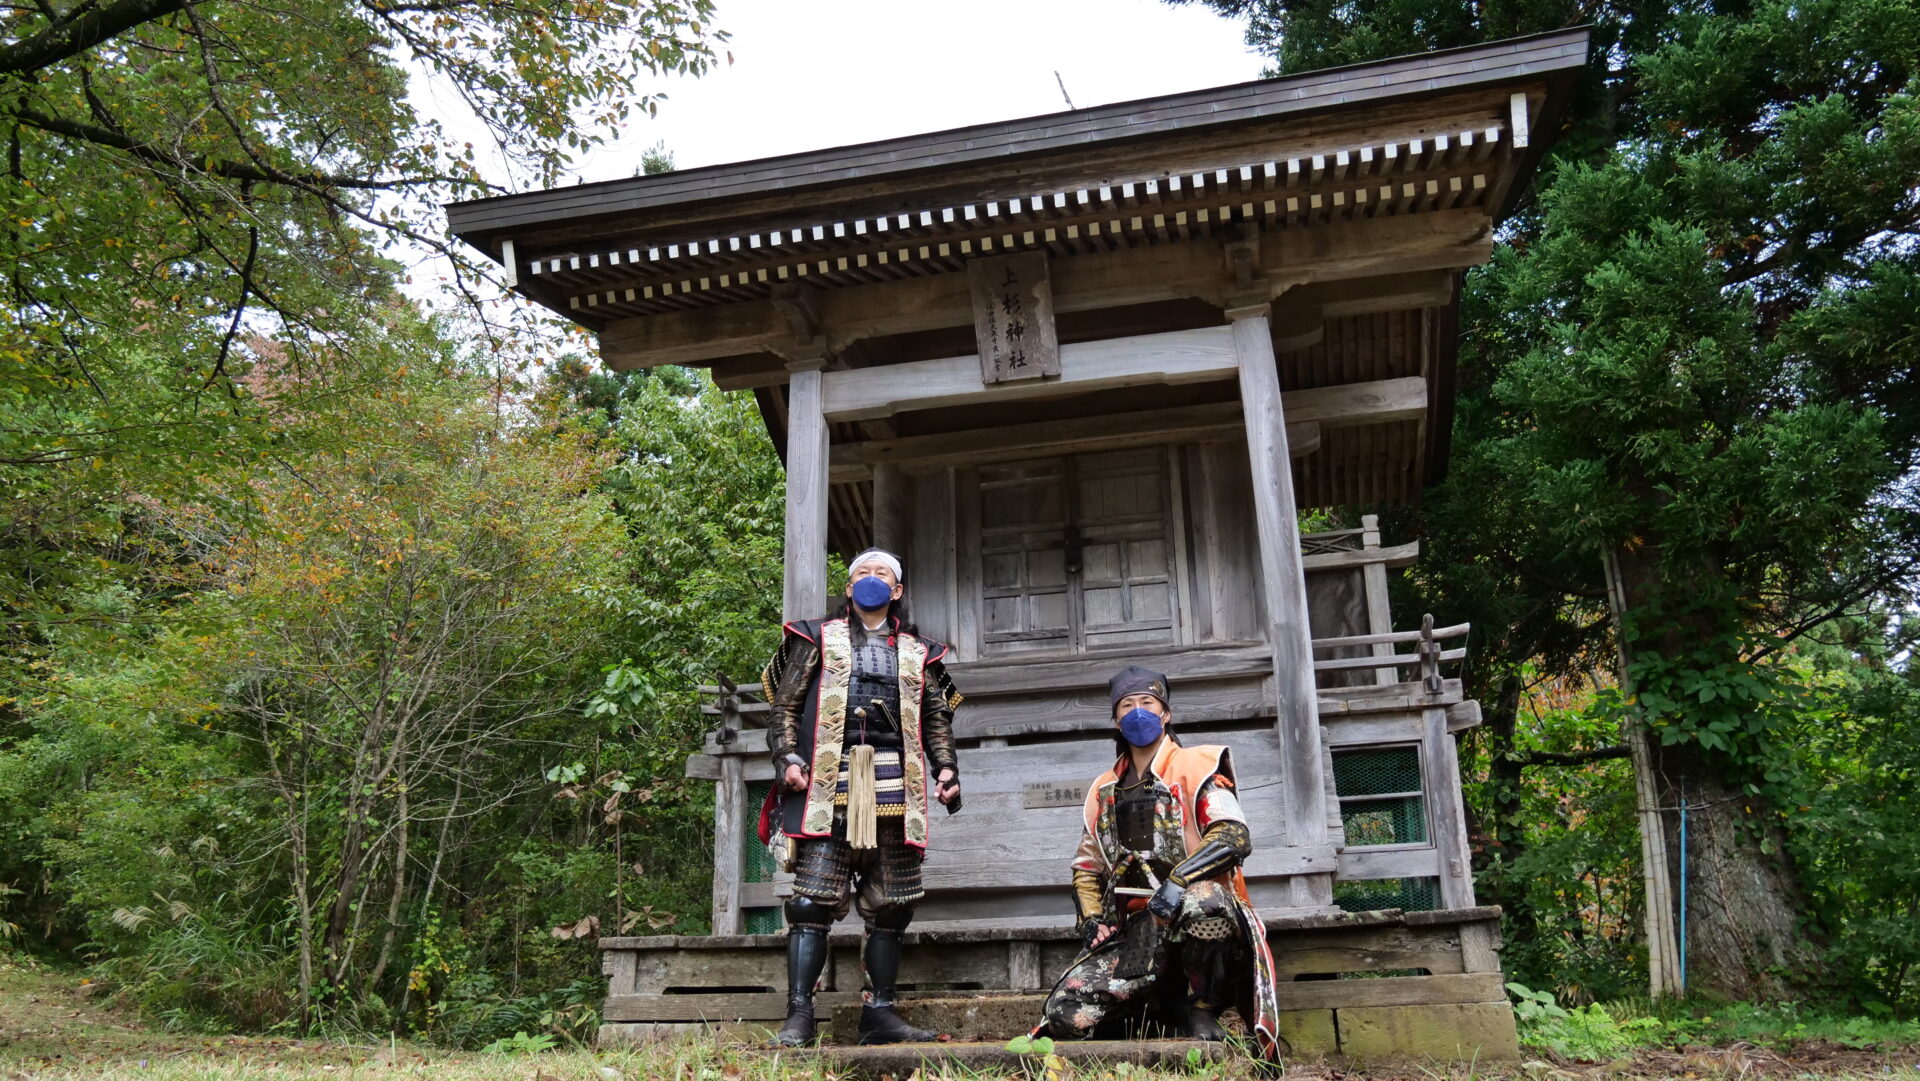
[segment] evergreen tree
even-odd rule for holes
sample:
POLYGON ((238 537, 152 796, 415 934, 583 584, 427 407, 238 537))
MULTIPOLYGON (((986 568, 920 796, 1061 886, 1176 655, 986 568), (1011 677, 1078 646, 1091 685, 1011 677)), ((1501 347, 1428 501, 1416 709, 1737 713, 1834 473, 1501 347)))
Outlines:
POLYGON ((1920 7, 1909 0, 1575 5, 1548 0, 1492 5, 1435 0, 1205 0, 1224 13, 1248 18, 1249 41, 1288 72, 1592 23, 1597 37, 1590 72, 1554 151, 1488 267, 1469 276, 1454 470, 1422 512, 1436 568, 1427 580, 1494 630, 1497 653, 1481 671, 1484 694, 1532 659, 1605 654, 1614 622, 1595 617, 1613 579, 1627 722, 1647 726, 1658 806, 1689 802, 1692 812, 1691 986, 1737 996, 1774 995, 1813 973, 1821 920, 1785 842, 1792 674, 1779 662, 1798 640, 1875 596, 1913 594, 1919 501, 1912 481, 1920 434, 1920 243, 1920 7))

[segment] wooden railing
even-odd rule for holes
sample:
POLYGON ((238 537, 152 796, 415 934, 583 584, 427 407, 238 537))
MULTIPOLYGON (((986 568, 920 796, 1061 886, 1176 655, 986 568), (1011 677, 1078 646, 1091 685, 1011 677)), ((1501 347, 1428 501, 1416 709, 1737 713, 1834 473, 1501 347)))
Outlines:
POLYGON ((1463 661, 1468 654, 1464 645, 1448 649, 1441 646, 1441 639, 1464 638, 1471 629, 1467 623, 1435 629, 1433 615, 1426 614, 1419 630, 1313 640, 1312 646, 1315 651, 1358 647, 1376 647, 1376 652, 1371 656, 1317 659, 1314 663, 1315 672, 1362 669, 1391 669, 1397 674, 1402 668, 1417 668, 1423 689, 1430 694, 1440 693, 1443 683, 1440 666, 1445 663, 1463 661), (1402 653, 1391 648, 1406 643, 1415 644, 1414 652, 1402 653), (1377 651, 1380 646, 1390 647, 1384 652, 1377 651))
MULTIPOLYGON (((1365 656, 1315 659, 1315 672, 1366 670, 1391 673, 1380 683, 1399 684, 1402 670, 1412 670, 1414 674, 1406 682, 1418 682, 1425 694, 1441 694, 1445 686, 1441 666, 1462 661, 1468 656, 1464 643, 1446 649, 1445 640, 1466 638, 1470 624, 1436 628, 1428 614, 1419 629, 1379 634, 1315 639, 1312 644, 1314 651, 1371 647, 1375 652, 1365 656), (1400 645, 1412 645, 1412 652, 1397 651, 1400 645)), ((696 688, 704 700, 701 712, 715 721, 714 742, 724 748, 737 741, 740 731, 766 728, 770 712, 757 677, 735 680, 722 677, 714 683, 696 688)), ((1338 689, 1326 688, 1322 696, 1338 695, 1338 689)))

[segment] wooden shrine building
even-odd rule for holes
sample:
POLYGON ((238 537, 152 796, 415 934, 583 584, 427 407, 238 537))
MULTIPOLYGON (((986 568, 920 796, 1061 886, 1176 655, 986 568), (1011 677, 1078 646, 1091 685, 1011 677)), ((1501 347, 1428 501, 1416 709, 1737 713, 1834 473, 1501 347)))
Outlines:
MULTIPOLYGON (((1498 963, 1498 913, 1474 900, 1453 736, 1479 719, 1453 674, 1467 630, 1394 619, 1387 606, 1388 571, 1413 561, 1416 544, 1383 542, 1368 511, 1413 502, 1447 467, 1461 273, 1489 258, 1495 229, 1528 180, 1586 60, 1587 32, 1573 31, 843 148, 462 203, 448 209, 455 234, 503 263, 518 292, 596 331, 608 366, 700 365, 723 389, 752 391, 787 468, 785 615, 816 618, 829 608, 828 552, 850 556, 872 541, 905 554, 908 598, 925 633, 952 644, 965 811, 933 817, 927 884, 901 980, 917 995, 1010 1000, 1025 1019, 1074 951, 1068 874, 1085 786, 1113 757, 1104 680, 1132 661, 1169 672, 1178 731, 1233 747, 1256 846, 1247 871, 1282 973, 1281 1003, 1296 1052, 1512 1055, 1516 1051, 1498 963), (1301 534, 1303 512, 1334 507, 1356 528, 1301 534)), ((663 1025, 742 1019, 775 1026, 784 1006, 782 887, 750 833, 771 773, 755 679, 736 673, 711 691, 715 728, 688 771, 717 784, 713 936, 602 939, 611 988, 602 1038, 636 1037, 663 1025)), ((829 969, 822 1009, 858 998, 858 961, 850 936, 829 969)), ((924 1012, 918 1022, 951 1031, 961 1022, 924 1012)))

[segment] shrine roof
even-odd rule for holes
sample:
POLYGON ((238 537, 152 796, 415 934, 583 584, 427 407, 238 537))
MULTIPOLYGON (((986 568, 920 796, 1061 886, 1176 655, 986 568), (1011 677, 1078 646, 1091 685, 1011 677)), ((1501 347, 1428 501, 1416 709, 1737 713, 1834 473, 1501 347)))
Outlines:
MULTIPOLYGON (((455 203, 447 206, 451 232, 494 257, 502 240, 516 240, 522 256, 563 250, 605 235, 713 229, 752 222, 777 226, 781 210, 843 208, 848 215, 919 211, 950 181, 978 201, 1128 179, 1156 143, 1229 135, 1240 128, 1284 119, 1304 125, 1316 116, 1543 80, 1552 87, 1542 120, 1555 117, 1588 53, 1589 31, 1577 28, 1515 39, 856 145, 455 203)), ((1194 160, 1178 160, 1173 170, 1195 168, 1194 160)), ((1534 155, 1519 163, 1524 175, 1534 155)))

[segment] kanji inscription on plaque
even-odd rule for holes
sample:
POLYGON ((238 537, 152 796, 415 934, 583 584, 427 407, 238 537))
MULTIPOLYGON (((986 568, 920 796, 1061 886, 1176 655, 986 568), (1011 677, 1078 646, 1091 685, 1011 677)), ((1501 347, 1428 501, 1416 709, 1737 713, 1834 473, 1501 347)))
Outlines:
POLYGON ((971 260, 968 265, 977 342, 984 383, 994 384, 1057 376, 1061 373, 1046 253, 1030 252, 971 260))
POLYGON ((1024 785, 1023 809, 1035 809, 1082 806, 1086 793, 1085 785, 1076 782, 1065 781, 1061 782, 1029 782, 1024 785))

